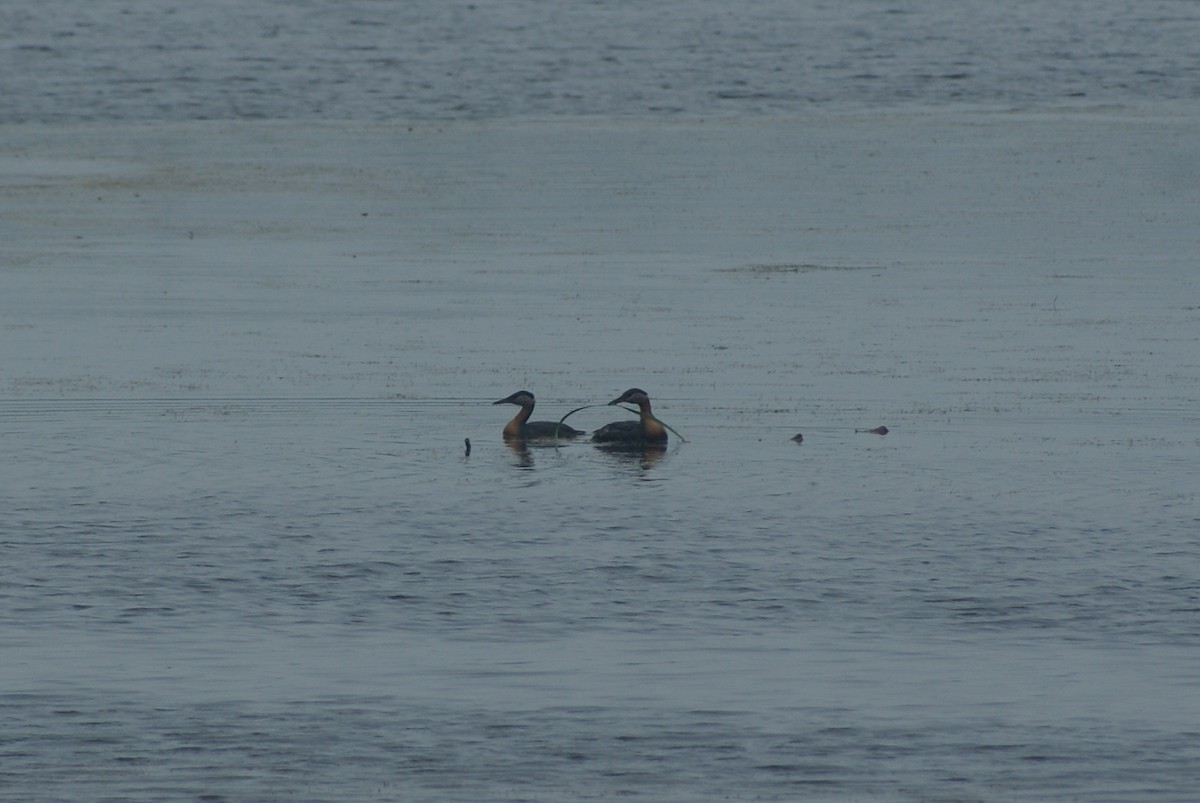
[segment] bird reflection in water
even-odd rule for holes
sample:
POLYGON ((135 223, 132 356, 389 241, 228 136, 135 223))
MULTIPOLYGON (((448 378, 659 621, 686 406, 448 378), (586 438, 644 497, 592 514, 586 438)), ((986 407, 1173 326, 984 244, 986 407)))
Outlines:
POLYGON ((639 466, 642 470, 648 470, 654 467, 665 455, 668 450, 665 443, 607 442, 595 444, 597 450, 610 457, 613 462, 639 466))
POLYGON ((526 439, 520 438, 506 438, 504 441, 505 445, 511 450, 516 459, 514 465, 520 468, 533 468, 535 464, 533 456, 528 446, 526 439))

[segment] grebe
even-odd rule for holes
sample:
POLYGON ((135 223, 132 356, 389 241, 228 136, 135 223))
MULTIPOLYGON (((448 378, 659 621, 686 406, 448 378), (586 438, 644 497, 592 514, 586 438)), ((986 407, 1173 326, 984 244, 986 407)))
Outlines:
POLYGON ((556 436, 561 439, 575 438, 586 433, 564 424, 548 421, 527 421, 535 408, 535 397, 531 392, 523 390, 495 402, 496 405, 509 403, 519 405, 522 409, 504 426, 503 435, 505 440, 515 439, 520 440, 554 439, 556 436))
POLYGON ((595 431, 592 436, 592 441, 598 443, 634 445, 654 444, 661 445, 668 441, 667 428, 652 415, 649 396, 645 391, 638 388, 631 388, 619 397, 608 403, 610 406, 626 402, 636 404, 640 410, 639 421, 622 421, 611 423, 595 431))

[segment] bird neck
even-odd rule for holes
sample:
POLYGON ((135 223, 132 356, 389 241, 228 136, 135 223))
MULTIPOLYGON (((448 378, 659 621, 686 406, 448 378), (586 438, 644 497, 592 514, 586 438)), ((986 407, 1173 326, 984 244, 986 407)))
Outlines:
POLYGON ((507 436, 519 436, 524 425, 530 417, 534 408, 534 404, 530 404, 521 407, 520 411, 504 427, 503 434, 507 436))

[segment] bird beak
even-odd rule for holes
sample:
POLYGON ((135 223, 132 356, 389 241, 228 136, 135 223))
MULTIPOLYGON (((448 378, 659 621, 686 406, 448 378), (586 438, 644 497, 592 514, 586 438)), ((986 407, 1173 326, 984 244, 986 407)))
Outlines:
POLYGON ((608 406, 616 405, 625 401, 624 395, 609 402, 608 406))

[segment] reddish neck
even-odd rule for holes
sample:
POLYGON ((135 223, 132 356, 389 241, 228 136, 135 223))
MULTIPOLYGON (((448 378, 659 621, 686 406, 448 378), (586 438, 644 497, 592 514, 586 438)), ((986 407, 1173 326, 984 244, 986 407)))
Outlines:
POLYGON ((503 434, 511 436, 516 436, 521 434, 522 427, 529 420, 535 405, 531 404, 523 407, 504 428, 503 434))

